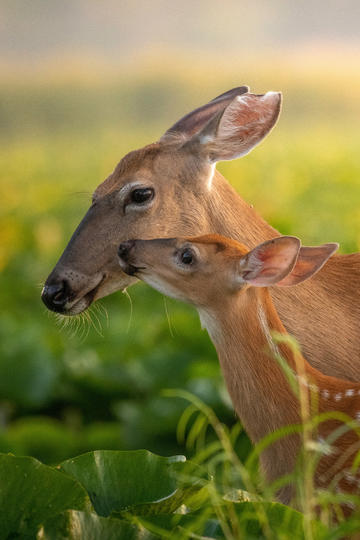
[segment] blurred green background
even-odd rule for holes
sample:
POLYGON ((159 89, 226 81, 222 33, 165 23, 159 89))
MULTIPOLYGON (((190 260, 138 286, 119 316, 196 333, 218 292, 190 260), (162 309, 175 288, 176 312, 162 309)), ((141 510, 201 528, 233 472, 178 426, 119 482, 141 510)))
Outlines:
MULTIPOLYGON (((91 449, 148 449, 161 454, 192 453, 176 442, 176 425, 187 402, 162 396, 163 388, 185 388, 202 398, 229 426, 235 422, 214 351, 194 311, 139 284, 129 289, 130 298, 117 292, 92 308, 92 325, 77 318, 64 326, 40 302, 41 286, 87 208, 94 188, 105 178, 125 153, 159 138, 164 131, 182 115, 233 86, 249 84, 255 93, 281 89, 285 99, 279 124, 262 145, 240 161, 221 163, 217 167, 257 211, 282 233, 298 235, 305 244, 340 241, 342 253, 360 249, 360 83, 357 2, 347 2, 346 11, 335 2, 318 2, 317 6, 290 9, 285 2, 250 4, 227 1, 219 11, 217 2, 184 3, 181 9, 159 1, 149 4, 143 2, 77 2, 51 2, 0 2, 0 282, 0 451, 34 456, 50 464, 91 449)), ((249 445, 243 436, 241 452, 246 453, 249 445)))

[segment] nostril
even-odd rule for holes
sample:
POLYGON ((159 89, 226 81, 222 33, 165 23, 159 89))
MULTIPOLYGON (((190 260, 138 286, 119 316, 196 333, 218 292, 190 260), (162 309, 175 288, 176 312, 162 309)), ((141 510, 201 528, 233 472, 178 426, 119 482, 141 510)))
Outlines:
POLYGON ((54 304, 61 304, 65 303, 68 295, 67 294, 67 289, 66 282, 62 282, 62 287, 59 291, 54 294, 52 299, 54 304))
POLYGON ((134 240, 130 240, 123 242, 119 245, 118 252, 118 256, 123 259, 125 260, 134 244, 135 243, 134 240))
POLYGON ((42 299, 46 306, 51 309, 62 307, 64 306, 68 299, 69 293, 69 288, 67 282, 64 280, 55 284, 45 285, 42 292, 42 299))
POLYGON ((121 243, 119 246, 118 251, 118 255, 121 259, 124 256, 127 250, 125 245, 124 244, 126 243, 121 243))

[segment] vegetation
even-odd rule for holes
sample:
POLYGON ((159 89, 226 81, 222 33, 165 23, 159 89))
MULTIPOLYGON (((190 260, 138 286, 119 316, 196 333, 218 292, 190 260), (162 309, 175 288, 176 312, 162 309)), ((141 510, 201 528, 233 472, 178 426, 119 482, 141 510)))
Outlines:
MULTIPOLYGON (((223 502, 230 492, 246 488, 230 458, 227 479, 209 474, 208 461, 201 452, 217 455, 210 450, 219 442, 215 431, 199 429, 206 424, 200 414, 183 437, 176 439, 176 428, 188 404, 183 395, 164 396, 163 388, 185 389, 212 409, 230 437, 241 464, 247 461, 253 448, 236 421, 224 386, 214 350, 192 309, 161 296, 140 283, 130 289, 128 295, 115 294, 94 306, 89 316, 65 323, 46 311, 39 298, 42 284, 89 204, 91 192, 126 152, 156 139, 178 116, 237 83, 252 82, 255 91, 281 88, 285 92, 284 110, 278 126, 262 146, 244 159, 220 164, 219 168, 247 201, 284 234, 295 234, 308 244, 338 240, 344 253, 360 249, 358 201, 360 194, 359 128, 358 124, 360 80, 345 62, 342 71, 326 70, 316 73, 310 61, 291 66, 282 60, 274 71, 241 65, 241 81, 225 66, 220 86, 207 66, 189 73, 179 61, 177 66, 153 64, 140 73, 127 74, 127 80, 111 73, 102 79, 60 73, 26 80, 3 79, 0 91, 1 182, 0 237, 0 452, 39 459, 1 456, 1 469, 28 476, 30 485, 38 481, 44 495, 53 482, 51 474, 57 474, 60 502, 53 501, 56 512, 26 518, 17 532, 22 538, 33 534, 42 523, 41 538, 53 538, 54 526, 68 532, 77 526, 100 531, 98 538, 121 538, 119 530, 124 526, 124 538, 147 538, 175 527, 188 527, 189 515, 175 514, 154 520, 146 537, 137 513, 123 514, 133 503, 116 503, 107 514, 99 512, 90 489, 64 465, 59 471, 51 467, 84 452, 103 450, 129 451, 144 448, 163 456, 183 454, 205 467, 207 498, 216 491, 222 502, 219 506, 205 497, 194 504, 191 531, 216 538, 233 538, 226 527, 234 507, 242 528, 248 526, 248 516, 256 510, 257 501, 248 501, 245 508, 237 499, 223 502), (107 517, 114 511, 122 516, 107 517), (199 431, 204 439, 198 445, 199 431), (196 529, 194 516, 200 520, 196 529)), ((295 511, 260 505, 270 523, 274 512, 282 516, 276 523, 298 523, 295 511)), ((10 473, 6 490, 1 485, 2 515, 6 516, 15 482, 21 481, 10 473)), ((132 493, 136 505, 151 504, 163 497, 172 497, 170 488, 145 500, 132 493)), ((321 538, 321 528, 304 530, 301 523, 298 537, 321 538)), ((262 534, 281 538, 281 529, 273 525, 262 534)), ((9 514, 8 531, 12 533, 19 516, 9 514)), ((176 501, 191 507, 186 489, 176 501)), ((324 538, 339 538, 340 533, 324 531, 324 538)), ((36 506, 33 499, 27 499, 22 508, 36 506)), ((247 537, 259 537, 258 532, 246 532, 247 537)), ((114 460, 120 460, 120 454, 112 454, 114 460)), ((132 481, 135 486, 143 472, 132 481)), ((268 501, 269 494, 258 493, 268 501)), ((87 454, 89 460, 99 454, 87 454)))

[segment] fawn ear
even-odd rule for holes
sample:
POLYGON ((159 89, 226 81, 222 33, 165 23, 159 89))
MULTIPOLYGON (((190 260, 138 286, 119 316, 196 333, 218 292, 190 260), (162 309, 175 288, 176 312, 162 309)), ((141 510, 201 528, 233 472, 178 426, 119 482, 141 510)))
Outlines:
POLYGON ((315 247, 301 247, 299 253, 296 263, 292 271, 283 279, 276 284, 279 286, 291 286, 302 282, 309 278, 319 271, 338 248, 340 244, 334 243, 328 243, 315 247))
POLYGON ((206 124, 215 116, 220 113, 233 101, 235 97, 243 94, 249 92, 249 88, 246 86, 240 86, 232 89, 218 96, 206 104, 194 110, 183 117, 167 130, 160 140, 165 141, 179 135, 183 136, 185 141, 190 139, 194 135, 203 129, 206 124))
POLYGON ((238 270, 241 282, 245 282, 255 286, 263 287, 273 285, 285 278, 294 268, 298 255, 300 247, 300 239, 290 236, 281 236, 261 244, 248 253, 240 259, 238 270))
POLYGON ((258 95, 246 93, 236 97, 222 110, 212 117, 203 129, 187 144, 198 144, 213 163, 218 161, 234 159, 246 155, 269 133, 274 126, 280 113, 281 103, 281 92, 268 92, 263 95, 258 95))

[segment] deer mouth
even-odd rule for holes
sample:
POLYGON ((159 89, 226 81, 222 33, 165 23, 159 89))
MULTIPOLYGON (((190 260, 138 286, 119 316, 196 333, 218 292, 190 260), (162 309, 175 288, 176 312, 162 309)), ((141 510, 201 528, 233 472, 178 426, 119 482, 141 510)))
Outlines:
POLYGON ((79 298, 79 296, 70 302, 68 301, 64 308, 63 315, 68 315, 70 316, 79 314, 86 310, 93 302, 98 294, 98 293, 106 278, 106 275, 103 275, 95 287, 83 294, 79 298))
POLYGON ((122 262, 120 265, 124 273, 130 276, 136 276, 140 271, 145 269, 147 267, 141 266, 136 266, 132 264, 122 262))

